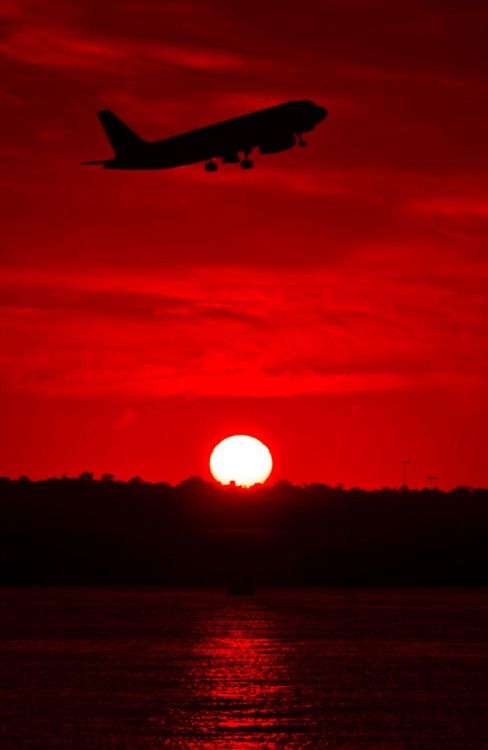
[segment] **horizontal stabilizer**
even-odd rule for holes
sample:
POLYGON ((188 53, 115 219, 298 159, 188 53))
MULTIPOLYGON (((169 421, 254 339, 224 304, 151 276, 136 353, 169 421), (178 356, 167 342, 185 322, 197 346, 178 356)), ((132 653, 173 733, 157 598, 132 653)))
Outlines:
POLYGON ((81 163, 84 165, 103 165, 107 163, 107 160, 96 160, 94 161, 87 161, 81 163))
POLYGON ((146 142, 132 130, 110 110, 103 110, 98 112, 98 116, 109 141, 116 154, 119 155, 132 151, 137 150, 146 142))

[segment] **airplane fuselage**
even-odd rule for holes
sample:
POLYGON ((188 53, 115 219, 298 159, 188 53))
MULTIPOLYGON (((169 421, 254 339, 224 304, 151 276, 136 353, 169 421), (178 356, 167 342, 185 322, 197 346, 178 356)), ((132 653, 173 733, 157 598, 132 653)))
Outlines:
MULTIPOLYGON (((99 114, 108 136, 114 145, 110 131, 110 122, 106 123, 103 118, 112 117, 122 128, 126 128, 133 137, 127 144, 117 144, 113 147, 117 152, 114 158, 100 162, 106 169, 144 170, 173 168, 203 161, 210 163, 215 159, 220 159, 225 163, 239 162, 238 152, 243 153, 246 159, 253 149, 258 148, 261 153, 273 153, 290 148, 301 139, 302 134, 310 131, 327 116, 327 111, 310 101, 300 100, 285 103, 155 142, 144 141, 132 132, 111 113, 106 111, 99 114)), ((245 162, 241 162, 241 166, 245 166, 245 162)))

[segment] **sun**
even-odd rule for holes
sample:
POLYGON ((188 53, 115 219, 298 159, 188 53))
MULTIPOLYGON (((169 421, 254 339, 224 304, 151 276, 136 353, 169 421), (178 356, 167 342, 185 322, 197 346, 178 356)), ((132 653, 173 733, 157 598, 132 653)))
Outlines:
POLYGON ((226 485, 232 482, 238 486, 249 487, 258 483, 264 483, 271 473, 273 464, 271 453, 265 444, 253 437, 246 435, 236 435, 226 438, 216 445, 210 456, 210 470, 214 478, 222 484, 226 485))

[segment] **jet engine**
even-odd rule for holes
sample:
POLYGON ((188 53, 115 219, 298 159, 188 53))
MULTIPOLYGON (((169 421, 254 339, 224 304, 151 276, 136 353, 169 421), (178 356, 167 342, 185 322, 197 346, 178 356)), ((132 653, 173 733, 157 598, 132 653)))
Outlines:
POLYGON ((284 134, 264 141, 259 144, 259 151, 263 154, 268 154, 275 153, 289 149, 295 145, 295 138, 294 134, 284 134))

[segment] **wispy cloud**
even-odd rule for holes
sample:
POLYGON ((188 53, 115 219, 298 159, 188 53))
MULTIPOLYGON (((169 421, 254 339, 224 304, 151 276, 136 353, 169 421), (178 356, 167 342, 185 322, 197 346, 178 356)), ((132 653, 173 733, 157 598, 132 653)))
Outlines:
POLYGON ((389 270, 383 273, 381 286, 373 284, 362 268, 353 273, 345 269, 278 272, 222 268, 212 271, 200 268, 187 276, 175 274, 163 281, 149 277, 131 278, 115 274, 106 278, 59 279, 17 275, 16 282, 4 290, 1 314, 3 325, 2 367, 4 384, 17 390, 80 394, 117 393, 145 397, 177 395, 226 395, 283 396, 304 393, 355 392, 415 387, 419 385, 470 382, 487 370, 486 348, 482 347, 485 307, 481 281, 468 276, 460 289, 447 278, 424 282, 424 294, 419 280, 389 270), (467 284, 470 289, 469 303, 465 302, 467 284))
POLYGON ((202 70, 212 70, 233 72, 237 69, 245 67, 245 59, 230 51, 208 48, 199 48, 182 43, 176 44, 129 39, 124 40, 87 34, 75 29, 34 26, 21 26, 12 28, 0 42, 0 55, 15 60, 35 65, 76 70, 100 70, 104 72, 120 72, 132 68, 147 68, 163 63, 171 66, 202 70))
POLYGON ((440 215, 448 218, 467 217, 471 217, 488 218, 488 196, 478 193, 473 195, 446 195, 430 196, 408 202, 406 208, 414 212, 425 214, 440 215))

